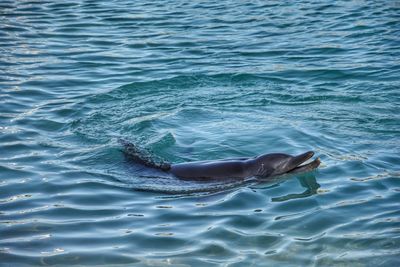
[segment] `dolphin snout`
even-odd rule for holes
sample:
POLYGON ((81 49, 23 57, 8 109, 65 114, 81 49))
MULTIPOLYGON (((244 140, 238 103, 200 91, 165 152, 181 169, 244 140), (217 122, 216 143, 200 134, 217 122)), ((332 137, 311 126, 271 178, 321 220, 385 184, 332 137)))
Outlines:
POLYGON ((306 152, 297 156, 294 156, 290 161, 290 165, 292 169, 296 168, 297 167, 308 160, 313 157, 314 153, 313 151, 309 151, 307 152, 306 152))

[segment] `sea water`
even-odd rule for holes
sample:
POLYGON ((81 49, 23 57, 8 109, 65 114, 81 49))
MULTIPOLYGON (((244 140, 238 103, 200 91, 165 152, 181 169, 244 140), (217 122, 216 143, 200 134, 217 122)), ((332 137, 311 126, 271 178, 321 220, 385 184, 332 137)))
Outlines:
POLYGON ((400 6, 398 1, 113 1, 42 1, 2 0, 0 4, 0 266, 7 266, 133 266, 399 266, 400 244, 400 6), (264 153, 281 152, 295 155, 312 149, 323 162, 318 170, 307 174, 262 181, 185 181, 163 176, 126 160, 117 141, 121 138, 131 141, 155 156, 170 162, 179 162, 254 156, 264 153))

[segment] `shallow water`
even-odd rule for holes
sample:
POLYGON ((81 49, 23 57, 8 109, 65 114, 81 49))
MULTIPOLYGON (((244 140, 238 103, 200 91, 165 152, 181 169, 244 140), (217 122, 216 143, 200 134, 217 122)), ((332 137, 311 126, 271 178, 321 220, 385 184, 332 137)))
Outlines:
POLYGON ((296 2, 184 1, 28 1, 3 0, 0 4, 0 266, 80 265, 195 266, 395 266, 400 264, 400 153, 400 100, 400 4, 396 1, 340 1, 333 3, 306 1, 296 2), (322 161, 321 167, 314 173, 259 182, 195 182, 161 177, 126 162, 117 138, 125 138, 172 162, 251 156, 269 152, 300 153, 313 149, 322 161))

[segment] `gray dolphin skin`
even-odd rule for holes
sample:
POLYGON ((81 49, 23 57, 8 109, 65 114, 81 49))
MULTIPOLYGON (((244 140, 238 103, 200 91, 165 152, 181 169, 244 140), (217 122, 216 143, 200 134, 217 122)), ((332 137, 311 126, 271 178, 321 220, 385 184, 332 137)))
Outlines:
POLYGON ((321 164, 318 158, 306 164, 304 163, 313 157, 314 152, 310 151, 296 156, 280 153, 264 154, 256 157, 218 160, 198 161, 174 164, 154 161, 147 153, 145 154, 141 151, 133 144, 124 140, 119 141, 124 147, 124 153, 131 159, 137 163, 153 168, 159 169, 166 172, 170 173, 179 178, 188 179, 230 179, 234 178, 243 179, 249 177, 259 177, 263 178, 290 174, 294 174, 311 171, 317 168, 321 164))

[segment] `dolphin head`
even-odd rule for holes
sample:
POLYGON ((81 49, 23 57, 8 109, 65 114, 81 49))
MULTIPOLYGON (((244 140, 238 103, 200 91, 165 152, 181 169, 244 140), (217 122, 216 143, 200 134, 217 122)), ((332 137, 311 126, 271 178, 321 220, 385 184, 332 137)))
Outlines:
MULTIPOLYGON (((302 170, 312 170, 304 167, 307 165, 301 165, 305 162, 311 158, 314 154, 314 152, 310 151, 296 156, 292 156, 287 154, 279 153, 267 154, 259 156, 254 159, 254 165, 256 172, 255 176, 267 177, 270 176, 277 176, 293 172, 295 174, 297 169, 302 170)), ((319 159, 317 159, 318 164, 311 165, 315 168, 319 165, 319 159)))

